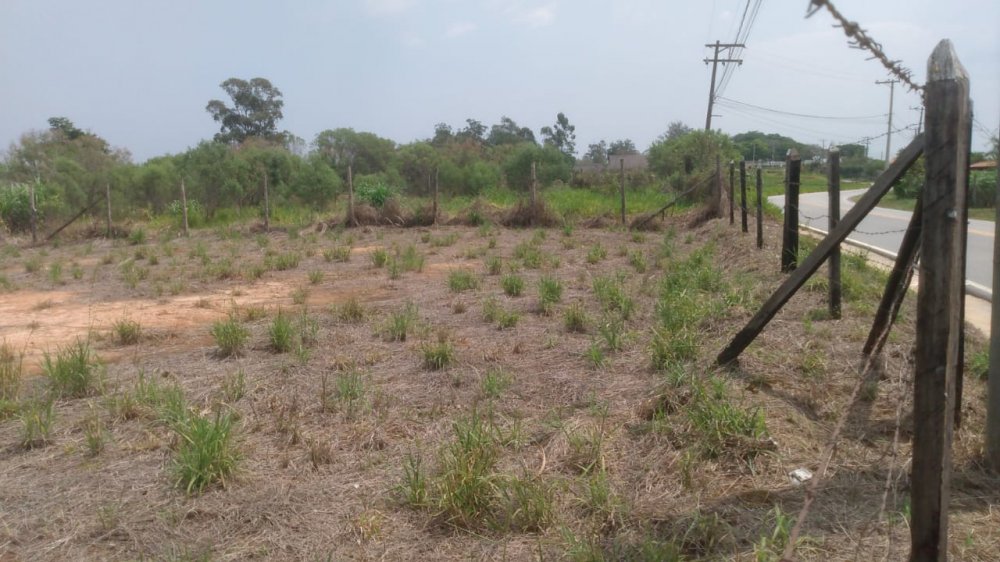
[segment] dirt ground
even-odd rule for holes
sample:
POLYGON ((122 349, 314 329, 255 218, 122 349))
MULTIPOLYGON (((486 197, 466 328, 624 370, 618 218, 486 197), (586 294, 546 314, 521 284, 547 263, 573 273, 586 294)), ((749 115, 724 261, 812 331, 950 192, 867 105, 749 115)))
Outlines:
MULTIPOLYGON (((246 227, 199 232, 187 239, 152 231, 143 242, 91 240, 30 249, 5 245, 0 264, 7 288, 0 295, 0 339, 23 356, 22 400, 46 392, 42 359, 77 341, 88 341, 102 361, 103 389, 90 397, 56 400, 52 434, 46 446, 25 448, 19 416, 0 419, 0 560, 531 560, 662 559, 669 548, 681 559, 776 560, 788 525, 802 505, 804 488, 788 476, 798 467, 816 471, 839 413, 851 407, 848 423, 797 546, 797 556, 806 560, 901 559, 908 553, 908 485, 912 390, 913 298, 907 301, 874 381, 851 406, 861 346, 871 322, 882 276, 860 266, 841 321, 826 318, 823 286, 810 282, 731 369, 715 367, 714 358, 782 279, 778 269, 779 225, 767 223, 764 251, 725 219, 690 226, 690 215, 674 215, 656 232, 631 233, 613 229, 506 230, 493 227, 375 228, 254 234, 246 227), (723 288, 689 297, 720 303, 717 311, 699 324, 694 358, 675 367, 697 380, 721 381, 718 391, 743 410, 763 413, 768 433, 752 459, 738 452, 706 457, 682 402, 651 417, 649 404, 663 401, 668 374, 651 367, 654 329, 665 313, 656 306, 670 269, 697 251, 710 256, 723 288), (550 510, 537 527, 516 529, 446 522, 436 508, 408 503, 401 488, 407 458, 421 458, 433 490, 457 423, 475 412, 488 412, 504 437, 495 473, 536 483, 546 490, 550 510), (237 441, 241 458, 234 478, 190 496, 171 477, 178 437, 154 416, 117 419, 112 402, 135 387, 141 376, 180 386, 194 412, 232 411, 238 416, 237 441), (595 295, 594 279, 617 275, 636 307, 623 324, 619 351, 605 343, 606 315, 595 295), (267 332, 279 311, 311 318, 318 328, 314 342, 286 354, 274 351, 267 332), (233 317, 250 329, 249 344, 240 356, 222 357, 210 332, 214 322, 233 317), (411 247, 426 259, 419 271, 397 272, 373 264, 374 253, 411 247), (418 325, 406 341, 385 341, 380 331, 408 302, 417 306, 418 325), (329 385, 347 372, 360 373, 365 390, 356 407, 331 402, 329 385), (437 341, 452 342, 455 359, 441 370, 426 367, 423 352, 437 341), (541 277, 560 280, 562 296, 547 314, 538 305, 541 277), (489 299, 517 317, 516 325, 502 330, 483 316, 489 299), (116 342, 115 325, 124 319, 140 324, 143 336, 135 346, 116 342), (97 455, 88 450, 86 424, 96 415, 103 425, 104 446, 97 455), (566 330, 565 312, 578 305, 590 319, 582 333, 566 330), (472 272, 479 286, 459 292, 448 287, 453 270, 472 272), (500 280, 511 271, 524 278, 524 295, 506 296, 500 280), (596 447, 595 464, 581 470, 577 457, 586 438, 596 447), (360 322, 344 320, 343 304, 356 301, 363 307, 360 322), (529 244, 541 253, 538 268, 516 256, 529 244), (246 387, 235 396, 225 386, 240 371, 246 387), (596 503, 593 487, 605 478, 609 497, 596 503), (485 262, 494 255, 502 260, 502 273, 491 275, 485 262), (275 268, 274 261, 290 254, 299 258, 292 267, 275 268), (350 260, 325 259, 350 246, 350 260), (504 375, 500 390, 488 386, 496 372, 504 375), (899 418, 898 452, 892 451, 899 418)), ((985 384, 971 376, 966 382, 963 426, 956 436, 951 514, 951 556, 958 560, 995 560, 1000 548, 1000 479, 982 467, 985 384)))

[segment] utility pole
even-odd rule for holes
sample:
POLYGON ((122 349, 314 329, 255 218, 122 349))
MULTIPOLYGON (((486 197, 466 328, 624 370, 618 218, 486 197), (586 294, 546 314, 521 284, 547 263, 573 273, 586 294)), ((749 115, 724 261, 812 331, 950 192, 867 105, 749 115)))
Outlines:
POLYGON ((705 64, 712 63, 712 70, 705 130, 710 132, 711 128, 712 113, 715 97, 715 91, 717 68, 718 63, 733 63, 742 64, 742 59, 728 58, 719 59, 720 51, 735 48, 745 48, 744 44, 731 43, 723 44, 717 40, 714 44, 707 44, 704 46, 714 48, 714 54, 712 59, 704 59, 705 64))
POLYGON ((891 146, 892 126, 893 110, 894 84, 900 81, 897 79, 887 79, 889 80, 878 81, 874 82, 879 85, 883 85, 888 84, 890 87, 890 94, 888 120, 887 137, 885 155, 885 169, 888 169, 891 159, 891 146))
POLYGON ((924 106, 922 105, 918 107, 912 107, 908 108, 912 110, 918 110, 919 108, 920 113, 920 117, 918 121, 918 125, 917 134, 919 135, 922 131, 923 120, 924 112, 924 106))

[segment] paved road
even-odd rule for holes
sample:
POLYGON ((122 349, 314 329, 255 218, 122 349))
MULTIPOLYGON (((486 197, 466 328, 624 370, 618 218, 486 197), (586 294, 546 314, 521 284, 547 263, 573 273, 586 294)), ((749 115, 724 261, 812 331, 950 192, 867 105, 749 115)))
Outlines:
MULTIPOLYGON (((910 220, 911 212, 882 208, 873 209, 848 239, 862 242, 893 253, 897 252, 905 230, 910 220)), ((992 286, 992 269, 994 234, 994 223, 990 221, 970 220, 968 241, 967 280, 979 286, 988 293, 992 286)), ((823 192, 800 194, 800 223, 826 231, 828 227, 828 194, 823 192)), ((841 217, 855 204, 850 200, 864 193, 865 188, 841 191, 841 217)), ((784 207, 784 195, 770 196, 769 201, 780 208, 784 207)))

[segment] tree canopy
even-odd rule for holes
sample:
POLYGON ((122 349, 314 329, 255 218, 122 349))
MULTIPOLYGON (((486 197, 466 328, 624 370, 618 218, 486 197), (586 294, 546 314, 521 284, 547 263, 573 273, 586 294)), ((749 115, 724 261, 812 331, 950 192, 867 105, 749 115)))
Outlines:
POLYGON ((285 134, 277 132, 277 124, 283 117, 282 108, 284 104, 281 91, 270 83, 267 79, 258 77, 248 81, 232 77, 219 85, 229 96, 232 101, 232 107, 228 106, 222 101, 214 99, 208 102, 206 109, 220 125, 220 131, 214 137, 217 142, 239 144, 250 138, 258 138, 275 141, 283 142, 285 134))
POLYGON ((560 112, 557 116, 556 122, 553 127, 546 126, 541 129, 541 133, 545 145, 549 145, 554 147, 567 156, 571 157, 576 153, 575 144, 575 126, 571 125, 564 113, 560 112))

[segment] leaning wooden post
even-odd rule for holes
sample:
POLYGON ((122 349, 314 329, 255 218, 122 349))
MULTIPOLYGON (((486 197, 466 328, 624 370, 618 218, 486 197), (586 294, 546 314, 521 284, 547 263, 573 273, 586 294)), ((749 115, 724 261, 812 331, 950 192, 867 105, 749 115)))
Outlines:
POLYGON ((797 268, 799 241, 799 189, 801 162, 798 152, 794 149, 789 149, 786 159, 786 187, 784 217, 784 227, 783 244, 781 258, 781 272, 789 272, 797 268))
POLYGON ((626 224, 626 207, 625 184, 625 173, 624 158, 620 158, 619 162, 620 164, 620 218, 623 228, 626 224))
MULTIPOLYGON (((1000 301, 1000 274, 994 274, 992 284, 992 294, 997 296, 992 302, 991 331, 989 353, 990 360, 987 387, 986 457, 995 471, 1000 472, 1000 301)), ((996 211, 994 241, 1000 240, 1000 169, 998 169, 997 178, 997 188, 995 194, 995 205, 996 211)), ((994 243, 993 266, 993 272, 1000 272, 1000 244, 994 243)))
POLYGON ((348 191, 348 213, 347 222, 349 226, 357 226, 357 222, 355 212, 354 190, 353 185, 352 165, 348 165, 347 173, 348 191))
POLYGON ((918 292, 913 414, 914 422, 911 500, 911 561, 947 561, 948 512, 950 495, 951 457, 955 401, 955 379, 959 344, 961 295, 964 283, 961 212, 966 196, 966 172, 969 150, 967 131, 971 117, 968 76, 955 54, 950 41, 942 39, 929 59, 925 90, 926 122, 925 186, 923 200, 922 251, 918 292))
POLYGON ((106 208, 107 214, 106 237, 111 239, 112 233, 112 214, 111 195, 110 182, 106 182, 106 208))
POLYGON ((36 195, 36 185, 39 181, 36 175, 35 183, 29 184, 30 214, 30 225, 32 237, 32 243, 37 244, 37 218, 36 195))
POLYGON ((181 190, 182 206, 183 228, 185 237, 189 236, 188 206, 186 196, 185 180, 182 177, 180 185, 181 190))
POLYGON ((729 221, 732 226, 735 222, 735 165, 733 161, 730 161, 729 166, 729 185, 728 189, 729 201, 729 221))
POLYGON ((741 227, 743 233, 748 233, 748 208, 746 182, 746 164, 745 160, 741 160, 739 165, 741 216, 741 227))
POLYGON ((756 168, 756 180, 755 184, 756 190, 756 221, 757 249, 763 249, 763 223, 762 178, 762 170, 759 164, 756 168))
MULTIPOLYGON (((840 220, 840 156, 839 149, 833 147, 828 154, 829 166, 828 191, 829 201, 828 224, 828 231, 832 231, 840 220)), ((838 319, 842 317, 841 252, 839 246, 833 250, 828 261, 829 287, 829 313, 831 318, 838 319)))
POLYGON ((263 188, 264 210, 264 228, 265 232, 269 232, 269 200, 268 179, 268 175, 265 170, 263 178, 263 188))

